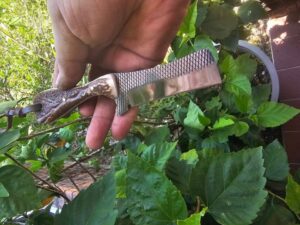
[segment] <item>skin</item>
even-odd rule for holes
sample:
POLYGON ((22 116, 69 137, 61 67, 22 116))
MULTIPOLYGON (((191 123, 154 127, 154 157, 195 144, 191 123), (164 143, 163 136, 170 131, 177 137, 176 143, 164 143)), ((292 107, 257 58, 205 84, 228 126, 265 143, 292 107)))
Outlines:
MULTIPOLYGON (((48 0, 48 8, 53 24, 53 30, 55 38, 56 58, 53 85, 59 88, 67 89, 75 86, 81 79, 89 62, 93 66, 88 78, 93 79, 99 76, 112 72, 121 72, 132 71, 152 67, 161 62, 185 15, 189 0, 74 0, 48 0)), ((114 138, 121 139, 127 134, 137 114, 137 108, 132 108, 122 117, 115 116, 115 104, 113 100, 103 97, 98 97, 82 105, 80 111, 83 116, 93 116, 86 137, 86 142, 89 148, 95 149, 100 147, 110 129, 114 138)))

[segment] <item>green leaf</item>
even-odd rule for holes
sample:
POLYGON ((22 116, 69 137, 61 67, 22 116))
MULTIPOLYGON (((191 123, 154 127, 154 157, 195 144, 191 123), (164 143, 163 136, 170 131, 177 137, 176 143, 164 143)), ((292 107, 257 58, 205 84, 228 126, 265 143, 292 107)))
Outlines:
POLYGON ((166 141, 167 141, 170 136, 170 131, 168 127, 169 126, 160 126, 162 127, 158 127, 151 129, 151 130, 146 136, 144 142, 146 145, 150 145, 154 143, 160 143, 166 141))
POLYGON ((63 127, 65 128, 61 128, 59 131, 59 134, 60 138, 68 142, 72 141, 74 137, 74 132, 68 127, 63 127))
POLYGON ((30 217, 27 223, 31 225, 53 225, 54 223, 54 217, 53 213, 50 212, 51 206, 50 204, 45 210, 41 210, 33 212, 30 217))
POLYGON ((300 113, 300 110, 282 103, 270 102, 266 102, 262 104, 261 104, 256 113, 258 125, 262 126, 263 127, 276 127, 281 125, 285 123, 300 113))
POLYGON ((248 132, 249 128, 249 126, 246 122, 240 121, 238 121, 234 123, 236 124, 226 127, 225 127, 216 131, 215 134, 218 138, 220 140, 224 139, 227 140, 227 137, 231 136, 235 135, 233 136, 239 137, 243 135, 248 132))
POLYGON ((287 203, 287 204, 290 208, 295 214, 300 214, 300 185, 295 181, 294 180, 292 176, 288 176, 288 182, 286 188, 286 195, 285 199, 287 203))
POLYGON ((20 158, 25 159, 23 160, 37 159, 36 151, 38 147, 37 146, 35 139, 31 139, 27 144, 28 145, 24 145, 21 147, 21 151, 20 158))
POLYGON ((236 65, 235 71, 232 71, 232 73, 240 74, 245 76, 249 78, 251 80, 256 72, 257 68, 257 64, 256 60, 252 59, 249 54, 243 54, 239 56, 238 56, 235 61, 236 65))
POLYGON ((66 160, 69 156, 70 155, 72 154, 72 151, 68 149, 64 148, 56 148, 58 149, 54 149, 51 153, 50 151, 47 156, 49 160, 49 163, 53 165, 54 164, 58 162, 66 160))
POLYGON ((126 175, 127 163, 128 159, 127 156, 118 154, 119 155, 114 156, 112 161, 114 172, 115 170, 116 189, 116 198, 120 199, 122 198, 126 198, 126 175))
POLYGON ((139 225, 172 225, 179 219, 183 219, 187 217, 187 210, 185 202, 180 193, 172 183, 167 178, 164 174, 152 166, 147 162, 129 152, 128 157, 127 184, 127 188, 128 210, 130 217, 134 224, 139 225))
POLYGON ((200 28, 200 27, 204 21, 206 17, 208 9, 207 5, 205 5, 201 4, 200 7, 198 3, 198 13, 196 23, 196 27, 199 28, 200 28))
POLYGON ((200 35, 202 36, 197 36, 195 39, 194 44, 193 46, 196 51, 203 49, 208 49, 210 51, 214 58, 217 63, 218 59, 218 53, 216 48, 213 43, 213 42, 209 37, 205 35, 200 35))
POLYGON ((253 23, 260 19, 264 18, 266 16, 266 12, 261 3, 257 1, 251 0, 245 2, 239 7, 238 12, 238 16, 240 17, 244 24, 250 23, 251 22, 253 23))
POLYGON ((286 208, 278 204, 274 204, 274 200, 269 200, 260 214, 253 224, 254 225, 296 225, 296 221, 294 216, 292 212, 286 208))
POLYGON ((114 156, 113 155, 113 160, 112 162, 114 170, 117 171, 124 169, 128 168, 127 167, 127 163, 128 159, 127 156, 119 154, 118 154, 114 156))
POLYGON ((79 119, 81 117, 79 112, 76 112, 75 110, 75 112, 66 117, 61 118, 55 123, 59 125, 64 124, 71 122, 73 122, 75 120, 79 119))
POLYGON ((27 160, 26 163, 27 161, 30 165, 29 169, 34 172, 36 172, 43 167, 43 162, 38 160, 27 160))
POLYGON ((2 183, 0 183, 0 198, 4 198, 9 197, 9 193, 8 192, 2 183))
POLYGON ((187 152, 182 153, 180 157, 180 160, 182 160, 186 161, 188 165, 190 165, 195 166, 198 161, 198 155, 196 150, 195 149, 191 149, 193 150, 190 150, 187 152))
POLYGON ((5 149, 5 147, 6 147, 19 139, 20 135, 20 130, 16 129, 12 129, 10 130, 3 132, 5 133, 0 133, 0 154, 6 153, 5 152, 9 149, 5 149))
POLYGON ((222 45, 223 48, 230 51, 235 52, 236 52, 237 48, 238 48, 238 44, 240 37, 239 30, 235 29, 237 30, 233 30, 230 35, 225 38, 221 40, 220 41, 222 45))
POLYGON ((168 161, 165 171, 166 169, 166 174, 167 176, 178 189, 183 193, 189 193, 189 179, 194 165, 188 164, 188 161, 184 160, 181 160, 175 157, 173 157, 168 161))
POLYGON ((4 113, 8 110, 15 107, 17 105, 18 101, 8 101, 6 102, 1 102, 0 105, 0 115, 4 113))
POLYGON ((224 117, 220 117, 214 124, 212 128, 212 130, 216 130, 222 128, 233 125, 234 123, 234 121, 232 119, 224 117))
POLYGON ((48 171, 50 179, 55 183, 59 181, 62 177, 62 172, 64 168, 64 161, 59 161, 55 163, 51 162, 48 166, 47 164, 48 168, 48 171))
POLYGON ((271 84, 264 84, 260 85, 257 86, 253 87, 252 88, 252 96, 253 104, 256 109, 264 102, 266 102, 270 99, 271 91, 271 84))
POLYGON ((9 217, 15 216, 24 212, 40 207, 40 200, 37 193, 38 192, 33 179, 31 175, 19 167, 14 165, 5 166, 0 168, 0 181, 5 188, 9 194, 9 197, 4 198, 0 198, 0 218, 9 217))
POLYGON ((205 102, 206 111, 207 110, 211 110, 215 108, 218 108, 216 109, 220 110, 222 106, 221 100, 220 102, 220 98, 218 95, 217 97, 213 97, 208 101, 205 102))
POLYGON ((197 3, 198 5, 198 0, 195 0, 189 7, 188 11, 180 27, 177 35, 181 36, 184 38, 194 38, 196 34, 196 26, 195 28, 197 18, 198 10, 197 3))
POLYGON ((215 4, 210 6, 209 5, 207 15, 203 23, 202 24, 203 31, 214 39, 223 39, 230 35, 231 32, 237 27, 238 23, 238 18, 235 14, 233 10, 229 8, 225 5, 219 5, 215 4))
POLYGON ((232 55, 228 54, 230 55, 228 55, 221 61, 220 66, 220 71, 225 74, 230 74, 234 71, 236 70, 236 63, 232 55))
POLYGON ((249 131, 249 126, 246 122, 240 121, 238 121, 238 123, 237 121, 233 127, 233 132, 236 137, 239 137, 245 134, 249 131))
POLYGON ((225 90, 235 95, 235 96, 246 95, 250 96, 251 94, 251 84, 247 77, 241 75, 237 75, 233 77, 228 77, 225 82, 225 90))
POLYGON ((224 4, 225 3, 231 6, 235 6, 240 4, 240 0, 224 0, 224 4))
POLYGON ((271 180, 276 181, 281 181, 285 179, 288 175, 289 173, 289 167, 287 154, 285 150, 278 140, 274 140, 273 142, 268 145, 265 149, 263 153, 265 162, 264 163, 266 170, 266 177, 271 180))
POLYGON ((135 136, 131 135, 129 135, 121 141, 120 142, 120 143, 125 146, 123 147, 126 149, 130 149, 132 151, 136 151, 138 147, 141 143, 141 141, 138 137, 134 135, 135 136))
POLYGON ((180 47, 180 48, 175 51, 175 55, 177 59, 181 58, 190 54, 194 52, 194 48, 190 45, 186 43, 183 43, 180 47))
POLYGON ((198 117, 201 124, 204 124, 202 125, 206 126, 210 125, 211 121, 210 118, 202 115, 198 115, 200 116, 198 117))
POLYGON ((191 191, 194 195, 200 196, 203 203, 208 207, 208 211, 214 218, 217 222, 223 225, 242 224, 250 224, 256 217, 258 212, 265 201, 267 193, 264 189, 266 181, 263 175, 264 173, 262 150, 260 149, 250 149, 232 153, 212 154, 211 151, 202 151, 199 155, 199 162, 193 170, 190 181, 191 191))
POLYGON ((243 135, 239 137, 243 142, 243 143, 249 147, 252 147, 261 146, 265 145, 265 141, 262 136, 260 128, 254 125, 249 126, 249 130, 243 135))
POLYGON ((154 144, 146 148, 143 152, 141 156, 141 158, 142 158, 157 169, 159 170, 163 170, 167 162, 176 148, 177 144, 177 142, 170 143, 164 142, 166 143, 154 144))
POLYGON ((227 142, 228 142, 228 136, 226 136, 226 139, 222 141, 219 140, 219 138, 213 135, 209 137, 204 139, 201 144, 202 149, 208 150, 206 149, 212 150, 216 150, 224 152, 230 152, 230 150, 229 146, 227 142))
POLYGON ((177 225, 201 225, 201 216, 202 218, 205 214, 207 210, 207 208, 203 208, 201 212, 194 214, 193 214, 188 218, 184 220, 179 220, 177 221, 177 225))
POLYGON ((252 96, 243 94, 239 94, 241 95, 235 96, 235 103, 238 110, 243 113, 247 113, 249 114, 254 112, 252 111, 256 111, 253 109, 253 105, 252 96))
POLYGON ((228 137, 230 136, 234 136, 239 137, 243 135, 248 132, 249 128, 249 126, 246 122, 240 121, 236 121, 234 124, 227 126, 214 130, 214 131, 211 136, 203 140, 202 145, 203 148, 208 149, 222 149, 226 151, 228 147, 227 145, 223 145, 228 141, 228 137))
POLYGON ((114 175, 111 171, 109 174, 105 176, 102 180, 98 181, 91 185, 88 189, 81 191, 79 195, 70 203, 63 208, 61 213, 55 219, 55 225, 64 225, 68 224, 77 225, 97 225, 101 224, 110 225, 114 225, 116 220, 117 213, 114 209, 115 193, 115 182, 114 175))
POLYGON ((185 127, 190 128, 194 130, 200 131, 204 130, 205 127, 200 123, 199 119, 199 115, 205 116, 204 115, 202 111, 199 107, 199 106, 194 103, 195 102, 190 101, 188 109, 188 112, 186 118, 184 119, 184 123, 185 127))
POLYGON ((116 198, 126 198, 126 169, 123 169, 115 172, 116 186, 116 198))
POLYGON ((245 76, 251 80, 256 72, 257 67, 257 63, 256 60, 252 59, 249 54, 242 54, 235 59, 230 55, 226 56, 222 62, 221 61, 220 67, 221 71, 231 78, 233 77, 240 76, 245 76))
POLYGON ((184 123, 184 119, 185 119, 187 115, 188 109, 184 107, 178 107, 174 112, 173 110, 173 115, 174 119, 178 125, 178 123, 182 124, 184 123))

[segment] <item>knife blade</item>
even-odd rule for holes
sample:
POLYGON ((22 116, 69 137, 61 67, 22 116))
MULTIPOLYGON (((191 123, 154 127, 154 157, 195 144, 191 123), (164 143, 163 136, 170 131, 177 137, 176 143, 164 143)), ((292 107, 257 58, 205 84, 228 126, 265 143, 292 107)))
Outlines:
POLYGON ((215 61, 209 50, 204 49, 167 64, 161 65, 148 69, 131 72, 115 73, 104 75, 90 82, 84 86, 72 88, 68 90, 50 89, 42 92, 37 95, 34 100, 34 104, 38 104, 42 105, 41 111, 36 113, 38 122, 43 123, 49 123, 54 121, 59 118, 64 116, 88 99, 97 96, 103 95, 110 98, 115 99, 117 107, 116 111, 117 115, 121 115, 128 111, 128 107, 139 105, 161 98, 173 95, 182 92, 219 85, 221 84, 221 78, 215 61))

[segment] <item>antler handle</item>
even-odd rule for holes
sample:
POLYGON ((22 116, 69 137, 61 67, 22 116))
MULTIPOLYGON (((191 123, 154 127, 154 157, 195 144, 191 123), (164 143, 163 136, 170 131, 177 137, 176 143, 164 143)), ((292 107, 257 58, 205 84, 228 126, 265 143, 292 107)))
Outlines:
POLYGON ((103 95, 113 99, 118 96, 116 81, 114 74, 109 74, 98 78, 92 81, 86 85, 81 87, 76 87, 72 89, 66 90, 55 89, 50 89, 42 92, 37 95, 34 100, 34 104, 41 104, 42 108, 40 112, 37 113, 37 121, 41 123, 48 123, 52 122, 57 119, 64 116, 88 99, 97 96, 103 95))

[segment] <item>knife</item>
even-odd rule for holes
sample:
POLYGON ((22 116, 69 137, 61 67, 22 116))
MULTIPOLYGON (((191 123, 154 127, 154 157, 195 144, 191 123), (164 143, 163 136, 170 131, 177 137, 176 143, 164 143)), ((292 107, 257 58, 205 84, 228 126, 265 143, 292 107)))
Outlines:
POLYGON ((36 114, 38 123, 50 123, 61 117, 66 115, 79 105, 88 99, 93 97, 102 95, 115 100, 117 105, 116 114, 121 115, 127 112, 129 107, 144 104, 150 101, 183 92, 220 85, 221 83, 221 78, 215 61, 209 50, 204 49, 167 64, 161 65, 148 69, 132 72, 113 73, 102 76, 94 80, 83 86, 67 90, 51 89, 39 93, 34 99, 34 105, 41 105, 40 109, 36 114))

